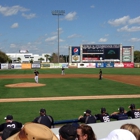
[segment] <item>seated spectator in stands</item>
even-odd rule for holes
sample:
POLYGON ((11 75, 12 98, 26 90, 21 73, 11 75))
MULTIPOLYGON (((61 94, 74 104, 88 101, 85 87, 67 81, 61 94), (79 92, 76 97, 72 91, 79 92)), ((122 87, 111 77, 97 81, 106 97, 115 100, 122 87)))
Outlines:
POLYGON ((13 120, 13 116, 12 115, 8 115, 3 119, 7 122, 0 124, 0 131, 3 131, 2 136, 1 136, 3 140, 7 138, 13 134, 19 131, 20 131, 21 127, 22 129, 22 124, 23 123, 19 122, 13 120))
POLYGON ((31 122, 43 124, 44 125, 50 128, 51 128, 52 124, 53 126, 54 121, 52 117, 53 116, 47 115, 46 114, 46 110, 44 109, 40 109, 39 114, 40 112, 40 116, 37 117, 31 122))
POLYGON ((7 139, 8 140, 58 140, 57 136, 53 133, 51 129, 46 126, 41 124, 33 123, 29 122, 31 123, 25 123, 22 129, 17 133, 7 139))
POLYGON ((112 131, 111 131, 107 137, 102 139, 98 139, 101 140, 136 140, 136 137, 133 135, 134 134, 129 131, 124 129, 116 129, 112 131))
POLYGON ((128 116, 125 112, 124 114, 124 109, 125 108, 121 107, 117 109, 119 110, 119 112, 115 112, 111 114, 110 118, 112 118, 118 120, 123 120, 128 119, 128 116))
POLYGON ((91 110, 88 110, 88 109, 84 112, 84 116, 79 116, 78 120, 83 123, 88 124, 92 123, 96 123, 96 117, 91 114, 91 110))
POLYGON ((67 125, 63 125, 59 130, 59 136, 60 140, 75 140, 77 136, 76 128, 70 124, 65 124, 67 125))
POLYGON ((96 119, 101 121, 102 122, 110 122, 110 117, 108 113, 106 113, 106 108, 101 108, 101 114, 97 114, 95 115, 96 119))
POLYGON ((131 119, 140 118, 140 114, 139 109, 135 109, 135 104, 131 104, 128 108, 130 108, 130 109, 127 113, 127 114, 131 119))
POLYGON ((94 132, 91 126, 90 126, 86 124, 84 124, 80 125, 77 129, 77 139, 80 140, 96 140, 96 137, 94 132))
POLYGON ((128 130, 133 133, 137 140, 140 140, 140 129, 134 124, 125 124, 123 125, 119 128, 128 130))

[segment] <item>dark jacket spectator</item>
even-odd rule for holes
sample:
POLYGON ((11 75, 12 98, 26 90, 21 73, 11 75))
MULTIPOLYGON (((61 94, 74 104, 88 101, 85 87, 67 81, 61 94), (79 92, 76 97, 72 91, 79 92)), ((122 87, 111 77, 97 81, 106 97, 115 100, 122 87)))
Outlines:
POLYGON ((94 123, 96 123, 96 117, 91 114, 91 110, 86 110, 86 112, 84 112, 84 116, 79 116, 79 118, 78 118, 80 122, 87 124, 94 123))
POLYGON ((125 112, 124 114, 124 109, 125 108, 121 107, 117 110, 119 110, 119 112, 115 112, 111 114, 110 118, 112 118, 118 120, 123 120, 128 119, 128 116, 125 112))
POLYGON ((52 117, 53 116, 47 115, 46 114, 46 110, 44 109, 40 109, 40 116, 36 117, 32 122, 41 124, 45 125, 50 128, 51 128, 52 124, 53 126, 54 121, 52 117))

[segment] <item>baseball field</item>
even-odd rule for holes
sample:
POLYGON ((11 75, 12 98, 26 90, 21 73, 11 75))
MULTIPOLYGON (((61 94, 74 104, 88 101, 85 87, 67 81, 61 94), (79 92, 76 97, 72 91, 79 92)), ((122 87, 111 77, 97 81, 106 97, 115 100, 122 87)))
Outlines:
POLYGON ((100 113, 100 108, 104 106, 109 114, 115 111, 118 111, 118 107, 123 107, 128 111, 128 106, 132 103, 136 104, 136 108, 140 108, 140 70, 137 68, 102 68, 103 74, 103 80, 98 80, 99 74, 99 69, 65 69, 65 75, 61 75, 61 69, 39 69, 39 84, 35 83, 34 78, 34 70, 31 69, 27 70, 0 70, 0 108, 1 112, 0 123, 4 122, 3 118, 8 114, 12 114, 14 117, 14 119, 23 123, 32 121, 35 117, 39 115, 40 108, 44 108, 47 110, 47 114, 52 115, 55 121, 62 120, 66 120, 78 118, 86 109, 91 109, 92 114, 100 113))

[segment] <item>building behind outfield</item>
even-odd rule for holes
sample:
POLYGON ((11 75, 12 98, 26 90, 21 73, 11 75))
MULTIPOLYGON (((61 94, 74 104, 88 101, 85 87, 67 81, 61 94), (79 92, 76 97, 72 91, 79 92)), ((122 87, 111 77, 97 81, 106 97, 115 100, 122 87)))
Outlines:
POLYGON ((117 63, 115 62, 122 63, 133 63, 134 61, 134 47, 132 46, 122 46, 122 44, 83 44, 79 46, 70 46, 69 49, 69 63, 85 63, 108 62, 112 62, 117 63))

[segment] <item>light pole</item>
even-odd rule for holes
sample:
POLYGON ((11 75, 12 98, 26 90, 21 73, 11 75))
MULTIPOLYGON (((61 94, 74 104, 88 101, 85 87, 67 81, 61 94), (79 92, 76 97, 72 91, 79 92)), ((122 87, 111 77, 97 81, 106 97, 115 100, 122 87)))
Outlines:
POLYGON ((54 10, 53 12, 52 10, 52 15, 57 15, 58 17, 58 64, 59 62, 59 17, 60 15, 64 15, 65 13, 65 11, 63 10, 54 10))

